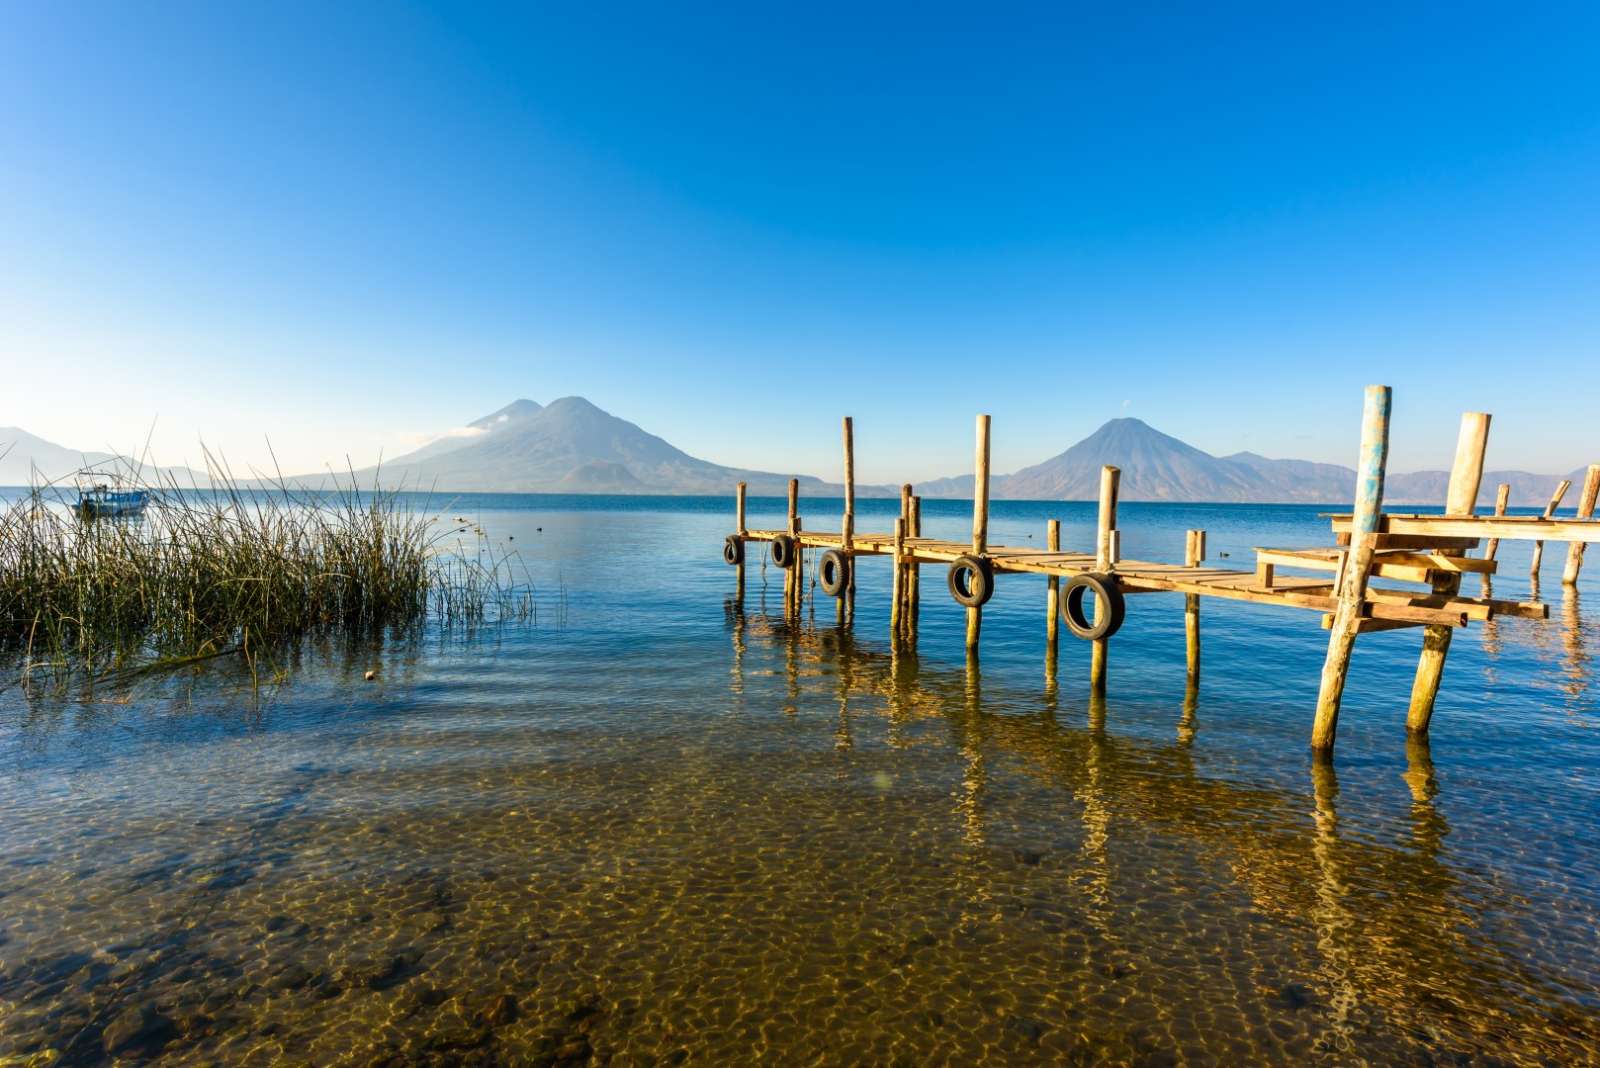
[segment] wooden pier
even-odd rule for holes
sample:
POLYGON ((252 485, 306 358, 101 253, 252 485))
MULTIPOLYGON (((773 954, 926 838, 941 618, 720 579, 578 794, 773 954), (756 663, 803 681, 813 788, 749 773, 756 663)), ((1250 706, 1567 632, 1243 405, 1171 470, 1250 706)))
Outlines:
POLYGON ((1576 583, 1586 543, 1600 541, 1600 520, 1593 518, 1600 491, 1600 464, 1589 467, 1575 519, 1555 517, 1565 482, 1542 516, 1505 516, 1503 486, 1494 515, 1475 514, 1491 417, 1484 413, 1464 414, 1443 515, 1394 514, 1382 512, 1391 394, 1386 385, 1366 389, 1357 477, 1351 513, 1330 516, 1334 544, 1311 548, 1258 548, 1253 571, 1206 566, 1204 530, 1188 531, 1181 564, 1121 559, 1117 510, 1120 470, 1107 466, 1101 472, 1096 543, 1086 552, 1061 549, 1059 520, 1048 521, 1044 548, 988 544, 990 416, 977 416, 972 539, 957 541, 922 537, 920 500, 906 484, 892 531, 856 532, 853 420, 843 419, 845 486, 843 514, 838 532, 804 527, 799 514, 798 482, 790 480, 786 525, 781 529, 749 529, 744 483, 737 487, 735 530, 724 544, 724 560, 737 568, 737 594, 743 597, 746 545, 763 542, 785 577, 785 611, 798 612, 803 605, 805 550, 818 550, 816 583, 837 600, 840 625, 853 622, 856 562, 866 557, 887 556, 892 562, 891 640, 897 647, 916 644, 922 565, 944 565, 950 595, 966 610, 966 654, 976 657, 982 633, 982 610, 1001 575, 1028 574, 1046 576, 1047 676, 1053 676, 1060 623, 1091 644, 1090 693, 1105 693, 1111 640, 1123 622, 1125 596, 1147 593, 1183 594, 1189 704, 1200 679, 1200 599, 1219 598, 1314 611, 1330 632, 1310 741, 1315 752, 1332 753, 1339 709, 1355 638, 1363 633, 1423 628, 1423 643, 1407 715, 1407 729, 1415 737, 1428 731, 1454 630, 1501 616, 1547 620, 1548 605, 1463 595, 1463 576, 1490 577, 1497 568, 1492 549, 1479 558, 1468 555, 1482 541, 1522 540, 1569 543, 1563 582, 1576 583), (1372 580, 1417 584, 1420 588, 1380 584, 1372 580))

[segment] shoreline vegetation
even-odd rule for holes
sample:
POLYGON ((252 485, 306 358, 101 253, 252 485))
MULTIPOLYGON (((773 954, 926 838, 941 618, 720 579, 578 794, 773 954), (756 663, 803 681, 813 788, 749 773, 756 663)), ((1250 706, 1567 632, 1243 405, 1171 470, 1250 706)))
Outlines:
POLYGON ((496 550, 471 523, 449 522, 443 511, 402 500, 403 491, 360 487, 354 478, 315 493, 280 483, 269 488, 243 487, 231 477, 212 474, 210 489, 185 488, 169 477, 158 480, 142 519, 82 520, 73 506, 71 478, 34 485, 26 495, 0 507, 0 661, 1 683, 46 681, 54 685, 151 673, 229 656, 238 656, 254 676, 306 638, 413 637, 429 624, 449 630, 537 620, 532 578, 517 552, 496 550), (470 531, 477 533, 476 549, 455 537, 470 531))

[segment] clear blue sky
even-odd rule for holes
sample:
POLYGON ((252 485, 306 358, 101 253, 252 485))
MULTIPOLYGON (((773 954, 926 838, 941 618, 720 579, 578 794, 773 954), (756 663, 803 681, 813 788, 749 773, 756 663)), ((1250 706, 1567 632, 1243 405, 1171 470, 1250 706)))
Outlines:
POLYGON ((1496 412, 1490 465, 1563 471, 1600 455, 1600 6, 1218 5, 1012 9, 782 5, 507 8, 473 5, 13 2, 0 9, 0 420, 82 449, 139 442, 154 419, 159 460, 196 460, 201 437, 244 466, 264 461, 267 435, 289 468, 393 454, 510 401, 577 393, 717 462, 836 474, 838 415, 856 415, 862 478, 889 481, 970 470, 972 413, 993 412, 998 471, 1044 459, 1115 415, 1132 414, 1207 449, 1352 462, 1363 384, 1395 385, 1394 458, 1400 469, 1447 465, 1460 410, 1496 412))

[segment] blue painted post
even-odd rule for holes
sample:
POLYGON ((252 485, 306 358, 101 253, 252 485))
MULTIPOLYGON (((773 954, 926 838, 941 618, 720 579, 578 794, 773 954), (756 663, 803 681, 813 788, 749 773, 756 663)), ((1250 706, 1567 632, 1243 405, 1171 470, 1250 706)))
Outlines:
POLYGON ((1338 599, 1321 679, 1311 747, 1322 754, 1331 753, 1335 739, 1339 709, 1354 643, 1360 624, 1381 510, 1388 449, 1388 432, 1392 392, 1389 386, 1371 385, 1365 391, 1361 443, 1351 526, 1351 538, 1336 594, 1338 599))

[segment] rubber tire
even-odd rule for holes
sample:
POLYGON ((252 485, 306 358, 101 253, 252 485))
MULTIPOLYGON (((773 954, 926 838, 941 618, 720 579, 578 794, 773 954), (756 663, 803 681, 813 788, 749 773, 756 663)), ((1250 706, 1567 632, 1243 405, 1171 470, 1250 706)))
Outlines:
POLYGON ((736 566, 744 563, 744 542, 738 535, 729 535, 725 540, 723 552, 723 561, 730 566, 736 566))
POLYGON ((961 605, 971 608, 981 607, 991 598, 994 588, 994 573, 989 561, 979 556, 964 554, 952 562, 948 576, 948 584, 952 597, 961 605), (967 572, 971 577, 964 588, 958 577, 963 572, 967 572))
POLYGON ((1060 614, 1068 629, 1078 638, 1091 641, 1109 638, 1119 630, 1125 618, 1125 600, 1115 577, 1104 573, 1084 573, 1070 578, 1060 592, 1060 614), (1102 607, 1098 621, 1092 623, 1084 614, 1084 602, 1086 593, 1094 592, 1102 607))
POLYGON ((794 566, 798 552, 798 544, 792 536, 787 534, 777 534, 771 542, 771 555, 774 565, 783 570, 788 570, 794 566))
POLYGON ((817 565, 818 583, 824 593, 837 598, 843 597, 849 588, 852 562, 849 556, 837 549, 829 549, 820 555, 817 565))

